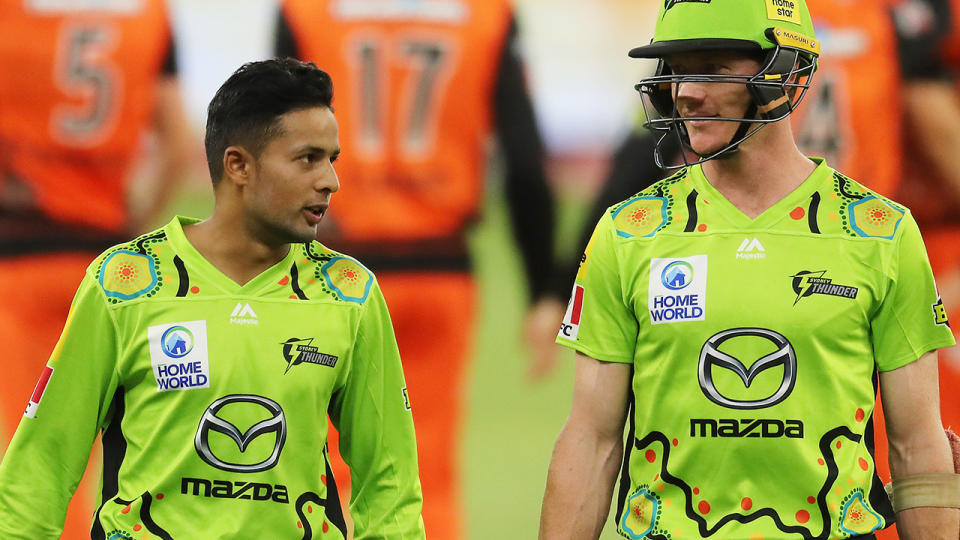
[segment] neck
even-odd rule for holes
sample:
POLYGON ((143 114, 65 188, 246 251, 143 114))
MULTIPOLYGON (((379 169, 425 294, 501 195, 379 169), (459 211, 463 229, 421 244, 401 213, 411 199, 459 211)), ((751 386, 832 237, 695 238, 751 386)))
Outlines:
POLYGON ((187 239, 199 252, 206 259, 225 275, 242 286, 284 258, 290 250, 290 244, 270 242, 257 233, 239 209, 231 205, 223 204, 218 200, 210 218, 199 223, 185 227, 184 232, 187 239))
POLYGON ((757 135, 745 141, 737 152, 728 158, 711 160, 703 163, 702 168, 707 180, 729 201, 748 217, 755 218, 800 186, 817 166, 800 152, 793 140, 789 125, 782 121, 764 127, 757 135))

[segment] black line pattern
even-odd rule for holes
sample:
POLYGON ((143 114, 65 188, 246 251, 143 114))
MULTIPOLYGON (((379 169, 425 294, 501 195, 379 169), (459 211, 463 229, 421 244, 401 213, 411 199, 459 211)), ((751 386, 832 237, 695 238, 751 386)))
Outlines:
POLYGON ((821 234, 817 221, 819 206, 821 199, 820 192, 814 192, 811 197, 811 201, 808 208, 808 223, 811 232, 815 234, 821 234))
POLYGON ((698 219, 698 213, 696 205, 696 201, 698 196, 696 189, 692 189, 686 199, 686 204, 688 216, 684 232, 693 232, 696 227, 698 219))
POLYGON ((178 297, 185 297, 190 287, 190 282, 188 274, 183 261, 179 256, 174 256, 173 262, 177 270, 179 279, 179 286, 176 295, 178 297))
POLYGON ((307 297, 301 288, 299 282, 299 274, 296 262, 294 262, 291 267, 290 274, 291 272, 291 287, 293 291, 300 300, 307 300, 307 297))
POLYGON ((663 481, 679 488, 685 495, 684 509, 686 516, 697 524, 700 536, 705 538, 716 534, 723 526, 731 521, 746 523, 768 516, 780 531, 790 534, 798 534, 806 540, 826 540, 830 534, 830 517, 826 501, 826 497, 831 486, 838 476, 839 470, 830 443, 836 438, 842 436, 857 444, 861 438, 843 425, 829 431, 823 435, 818 445, 827 467, 827 476, 817 496, 817 506, 820 511, 824 529, 814 536, 807 528, 784 524, 778 513, 771 508, 762 508, 747 515, 738 513, 729 514, 720 519, 713 527, 708 527, 706 520, 693 509, 693 489, 684 481, 667 472, 667 467, 671 446, 666 436, 659 431, 652 431, 642 439, 636 439, 634 445, 637 450, 642 450, 657 441, 661 444, 663 453, 660 475, 663 481))

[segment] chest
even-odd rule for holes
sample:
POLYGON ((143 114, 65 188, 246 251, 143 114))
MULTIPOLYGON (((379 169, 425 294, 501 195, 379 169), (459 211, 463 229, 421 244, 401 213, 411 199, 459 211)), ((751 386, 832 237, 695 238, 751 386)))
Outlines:
POLYGON ((330 303, 221 297, 195 300, 161 299, 132 306, 118 313, 124 348, 118 360, 118 375, 121 385, 151 399, 205 400, 207 394, 252 393, 278 393, 292 400, 325 402, 348 368, 358 317, 357 308, 330 303))

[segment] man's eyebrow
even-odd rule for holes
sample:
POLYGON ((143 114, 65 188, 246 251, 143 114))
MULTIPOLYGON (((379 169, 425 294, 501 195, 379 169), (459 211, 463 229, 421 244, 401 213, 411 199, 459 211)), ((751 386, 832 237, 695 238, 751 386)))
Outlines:
POLYGON ((327 148, 314 145, 306 144, 296 148, 294 153, 303 153, 307 152, 311 153, 328 154, 339 154, 340 150, 339 147, 331 151, 327 148))

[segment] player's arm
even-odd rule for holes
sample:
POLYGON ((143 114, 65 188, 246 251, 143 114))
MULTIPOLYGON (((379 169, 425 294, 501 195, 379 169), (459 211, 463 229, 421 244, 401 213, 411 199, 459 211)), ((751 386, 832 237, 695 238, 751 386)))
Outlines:
POLYGON ((109 420, 112 400, 117 387, 117 377, 114 369, 117 346, 116 326, 95 278, 88 274, 77 293, 61 337, 31 398, 31 402, 0 464, 0 538, 30 540, 58 538, 63 528, 67 506, 83 474, 97 431, 109 420))
MULTIPOLYGON (((880 374, 881 395, 889 444, 889 461, 894 484, 909 476, 931 473, 954 473, 952 453, 940 420, 938 383, 937 352, 933 351, 926 354, 917 361, 900 368, 880 374)), ((946 539, 954 540, 960 527, 960 510, 947 508, 919 507, 903 510, 897 514, 898 533, 903 540, 923 539, 928 540, 946 539)))
POLYGON ((608 515, 613 489, 622 460, 623 448, 623 429, 628 407, 632 368, 630 364, 602 362, 577 352, 573 399, 570 414, 556 443, 549 469, 546 490, 542 505, 539 538, 543 540, 577 540, 598 538, 608 515))
POLYGON ((354 539, 415 540, 425 537, 421 515, 422 501, 414 430, 398 348, 385 302, 378 286, 374 284, 364 308, 345 385, 336 392, 331 404, 330 415, 340 435, 339 449, 351 472, 351 488, 350 513, 354 521, 354 539))
MULTIPOLYGON (((618 147, 613 155, 610 171, 588 214, 575 251, 575 259, 559 263, 549 284, 549 288, 536 303, 528 316, 527 338, 533 349, 533 356, 528 371, 529 376, 534 379, 542 378, 552 372, 557 362, 558 350, 553 344, 557 323, 563 315, 566 304, 565 297, 569 294, 581 255, 592 233, 592 227, 601 217, 607 208, 646 188, 664 176, 665 171, 657 166, 653 157, 656 140, 652 134, 638 123, 618 147)), ((675 154, 677 150, 671 147, 665 151, 668 156, 675 154)))
POLYGON ((960 172, 955 163, 955 149, 960 147, 960 106, 955 83, 956 74, 943 57, 942 50, 946 39, 952 40, 949 26, 953 20, 949 0, 901 0, 894 4, 892 12, 896 25, 903 86, 903 102, 905 122, 911 137, 918 141, 917 148, 921 150, 939 175, 950 181, 955 197, 960 197, 960 172), (917 11, 930 18, 928 24, 916 24, 917 11))
POLYGON ((573 399, 570 415, 557 441, 551 463, 541 515, 540 539, 597 539, 608 513, 612 491, 621 460, 624 423, 632 384, 632 370, 639 324, 631 304, 624 299, 616 229, 608 212, 599 221, 585 251, 585 256, 577 273, 576 285, 556 342, 577 351, 573 399))
POLYGON ((131 200, 131 229, 136 233, 144 231, 163 219, 163 215, 177 190, 188 176, 199 173, 201 160, 196 152, 195 135, 189 124, 177 73, 178 72, 175 41, 171 38, 161 72, 156 83, 155 96, 156 102, 153 115, 151 146, 144 168, 147 172, 138 181, 131 200))
POLYGON ((293 32, 286 11, 286 2, 282 2, 280 7, 277 11, 277 19, 275 25, 274 34, 273 53, 275 57, 282 58, 287 57, 301 59, 301 54, 300 49, 293 32))
POLYGON ((538 299, 546 290, 553 266, 554 205, 544 167, 544 152, 535 117, 533 105, 527 89, 524 69, 519 53, 519 37, 516 21, 512 19, 502 49, 493 92, 493 110, 495 131, 504 156, 506 168, 505 191, 514 232, 524 262, 531 299, 538 299))
MULTIPOLYGON (((880 389, 889 443, 890 466, 893 477, 895 510, 907 509, 898 513, 898 530, 904 539, 921 539, 956 538, 960 513, 954 510, 926 507, 909 509, 907 489, 918 475, 934 473, 938 475, 953 473, 952 455, 940 419, 936 350, 956 344, 938 296, 919 229, 908 211, 903 217, 893 240, 897 244, 884 265, 887 279, 881 303, 871 319, 875 360, 880 376, 880 389)), ((948 477, 937 476, 934 484, 956 480, 952 474, 948 477)), ((933 503, 950 502, 940 494, 935 496, 933 503)))

